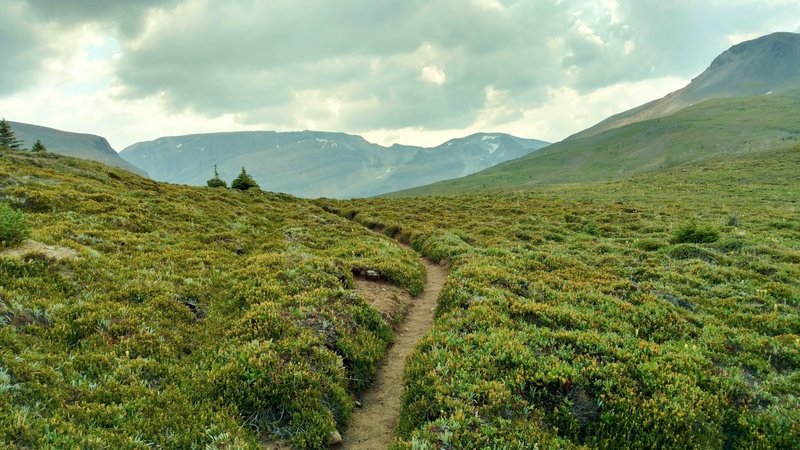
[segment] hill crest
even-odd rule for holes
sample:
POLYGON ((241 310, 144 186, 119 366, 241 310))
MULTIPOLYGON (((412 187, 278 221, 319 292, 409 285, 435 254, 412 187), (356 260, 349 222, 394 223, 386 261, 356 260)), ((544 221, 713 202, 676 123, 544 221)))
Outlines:
POLYGON ((7 121, 16 136, 23 141, 25 147, 30 148, 36 140, 40 140, 47 147, 48 151, 62 155, 91 160, 127 170, 143 176, 147 176, 146 172, 120 157, 110 144, 106 138, 94 134, 70 132, 44 126, 17 122, 7 121))

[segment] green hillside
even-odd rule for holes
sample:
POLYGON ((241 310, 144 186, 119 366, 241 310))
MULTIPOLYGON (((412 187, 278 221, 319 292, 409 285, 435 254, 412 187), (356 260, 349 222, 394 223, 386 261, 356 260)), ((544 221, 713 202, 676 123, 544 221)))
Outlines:
POLYGON ((790 93, 709 100, 666 117, 632 124, 613 129, 594 136, 567 139, 524 157, 498 165, 473 175, 391 194, 397 196, 448 194, 496 189, 522 189, 541 184, 572 183, 619 179, 637 174, 655 171, 720 156, 763 152, 784 145, 789 145, 800 138, 800 89, 790 93))
POLYGON ((125 169, 140 175, 147 176, 146 172, 121 158, 117 152, 113 149, 105 138, 95 135, 80 133, 74 133, 36 125, 14 122, 9 122, 16 136, 24 142, 24 147, 30 149, 38 139, 42 142, 50 152, 90 160, 125 169))
POLYGON ((450 274, 439 299, 434 327, 407 362, 403 411, 395 449, 442 448, 686 448, 709 449, 794 448, 800 438, 800 146, 795 148, 721 158, 617 182, 538 187, 526 191, 396 199, 369 199, 347 202, 324 201, 325 208, 405 241, 430 258, 449 262, 450 274))
MULTIPOLYGON (((389 324, 357 294, 352 273, 371 268, 396 285, 418 293, 426 275, 415 254, 369 228, 405 242, 432 260, 448 262, 449 274, 438 301, 433 329, 406 361, 404 403, 394 449, 445 448, 791 448, 800 438, 800 179, 800 147, 729 156, 615 182, 544 186, 522 191, 421 198, 308 201, 281 194, 160 184, 119 169, 52 154, 0 152, 0 202, 25 215, 36 250, 0 249, 0 448, 264 448, 284 440, 296 448, 325 448, 334 429, 346 433, 357 395, 367 386, 393 336, 389 324)), ((10 223, 6 206, 0 224, 10 223)))
MULTIPOLYGON (((421 288, 425 273, 415 254, 402 249, 390 240, 293 197, 252 191, 181 187, 153 182, 122 170, 59 155, 0 152, 0 206, 7 204, 26 215, 32 240, 44 245, 17 258, 0 249, 0 448, 220 448, 258 448, 259 441, 283 438, 300 448, 323 448, 331 431, 346 424, 355 404, 352 395, 364 389, 393 335, 390 326, 355 292, 352 270, 372 269, 413 293, 421 288)), ((0 230, 9 223, 0 215, 0 230)))

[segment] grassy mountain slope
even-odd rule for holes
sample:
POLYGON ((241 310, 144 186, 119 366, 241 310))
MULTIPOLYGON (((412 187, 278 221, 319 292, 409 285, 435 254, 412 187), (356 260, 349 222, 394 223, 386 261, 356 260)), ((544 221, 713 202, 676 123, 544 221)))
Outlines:
POLYGON ((403 412, 395 449, 442 448, 794 448, 800 440, 800 178, 800 146, 787 149, 725 157, 615 182, 536 187, 526 191, 323 203, 326 208, 404 240, 430 258, 450 262, 450 274, 439 301, 434 328, 408 360, 403 412))
POLYGON ((667 116, 695 104, 714 98, 719 98, 762 95, 769 92, 779 93, 800 88, 800 34, 781 32, 764 36, 735 45, 716 58, 705 72, 692 80, 689 85, 660 99, 613 116, 588 129, 574 135, 574 137, 589 137, 620 126, 667 116))
POLYGON ((147 176, 146 172, 121 158, 117 152, 113 149, 105 138, 96 135, 68 132, 40 126, 15 122, 8 122, 19 139, 24 140, 24 147, 31 148, 37 139, 41 141, 49 151, 60 154, 100 162, 109 165, 122 168, 140 175, 147 176))
POLYGON ((709 100, 669 116, 623 126, 593 136, 571 138, 526 156, 460 179, 449 180, 392 194, 398 196, 444 194, 480 191, 490 189, 518 189, 540 184, 596 181, 622 178, 640 173, 662 169, 724 155, 761 152, 782 145, 789 145, 800 137, 800 89, 788 93, 709 100))
POLYGON ((183 187, 157 183, 122 170, 87 161, 50 154, 0 152, 0 200, 26 213, 34 241, 73 250, 78 257, 59 260, 35 250, 19 259, 0 253, 0 448, 258 448, 262 439, 286 438, 299 448, 326 448, 329 432, 346 424, 355 403, 351 395, 365 387, 393 334, 387 323, 355 292, 352 271, 370 268, 411 291, 419 291, 425 274, 414 253, 397 247, 394 242, 294 197, 251 191, 183 187))
POLYGON ((286 133, 262 132, 217 133, 159 138, 154 141, 135 144, 121 152, 121 156, 136 165, 144 168, 157 180, 194 185, 204 185, 216 163, 222 178, 229 180, 238 174, 242 166, 266 189, 306 197, 322 197, 345 198, 374 195, 470 174, 503 161, 520 157, 548 144, 541 141, 522 139, 502 134, 478 134, 460 139, 455 139, 433 149, 396 145, 388 148, 367 142, 362 137, 340 133, 303 131, 286 133))

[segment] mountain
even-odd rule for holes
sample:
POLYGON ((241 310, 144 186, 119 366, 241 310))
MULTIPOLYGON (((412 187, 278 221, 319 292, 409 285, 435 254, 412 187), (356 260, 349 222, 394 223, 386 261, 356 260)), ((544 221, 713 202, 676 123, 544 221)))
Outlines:
POLYGON ((123 150, 120 155, 129 162, 145 169, 155 180, 192 185, 205 185, 216 164, 222 179, 232 180, 244 166, 265 190, 284 192, 303 197, 349 198, 370 196, 470 174, 507 160, 518 158, 546 146, 546 142, 498 133, 481 133, 458 139, 454 139, 434 148, 395 145, 386 147, 368 142, 362 137, 348 134, 310 131, 294 132, 258 131, 201 134, 160 138, 153 141, 138 143, 123 150))
POLYGON ((36 125, 7 121, 12 130, 18 138, 24 141, 24 147, 30 148, 38 138, 46 147, 51 152, 100 162, 108 165, 122 168, 140 175, 147 176, 146 172, 121 158, 105 138, 95 135, 69 132, 36 125))
POLYGON ((708 69, 684 88, 661 99, 609 118, 590 128, 535 153, 493 167, 469 176, 404 191, 393 195, 423 195, 499 189, 525 188, 533 185, 611 180, 724 155, 760 152, 792 143, 800 138, 800 35, 791 33, 776 33, 737 45, 717 57, 708 69))
POLYGON ((689 85, 662 98, 622 113, 612 116, 596 125, 575 135, 574 137, 586 137, 595 135, 611 129, 633 123, 667 116, 693 105, 712 98, 747 96, 786 92, 800 87, 800 34, 795 33, 779 32, 735 45, 714 59, 710 66, 699 76, 693 79, 689 85))

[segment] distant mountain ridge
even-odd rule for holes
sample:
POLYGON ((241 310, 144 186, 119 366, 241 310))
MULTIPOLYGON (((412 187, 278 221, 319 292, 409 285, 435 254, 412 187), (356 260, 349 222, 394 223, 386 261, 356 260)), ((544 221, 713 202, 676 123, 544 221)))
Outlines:
POLYGON ((105 138, 96 135, 81 133, 74 133, 37 125, 7 121, 15 135, 24 142, 23 146, 30 149, 37 139, 41 141, 50 152, 96 161, 109 165, 122 168, 140 175, 147 176, 146 172, 121 158, 105 138))
POLYGON ((785 92, 800 87, 800 33, 778 32, 735 45, 718 56, 702 74, 692 80, 689 85, 662 98, 610 117, 591 127, 570 137, 583 138, 599 134, 608 130, 633 123, 664 117, 701 102, 710 99, 785 92))
POLYGON ((714 60, 709 68, 685 87, 660 99, 611 117, 590 128, 535 153, 503 163, 468 176, 389 194, 403 196, 445 194, 496 189, 518 189, 543 184, 575 183, 611 180, 729 155, 761 152, 793 144, 800 139, 800 33, 775 33, 733 46, 714 60))
POLYGON ((284 192, 303 197, 323 197, 342 198, 365 197, 466 175, 508 160, 526 155, 547 145, 544 141, 520 138, 500 133, 479 133, 463 138, 453 139, 433 148, 401 145, 386 147, 368 142, 363 137, 349 134, 313 131, 286 132, 256 131, 199 134, 167 137, 135 144, 123 150, 120 155, 129 162, 146 170, 155 180, 193 185, 204 185, 216 164, 222 179, 231 180, 244 166, 265 190, 284 192))

